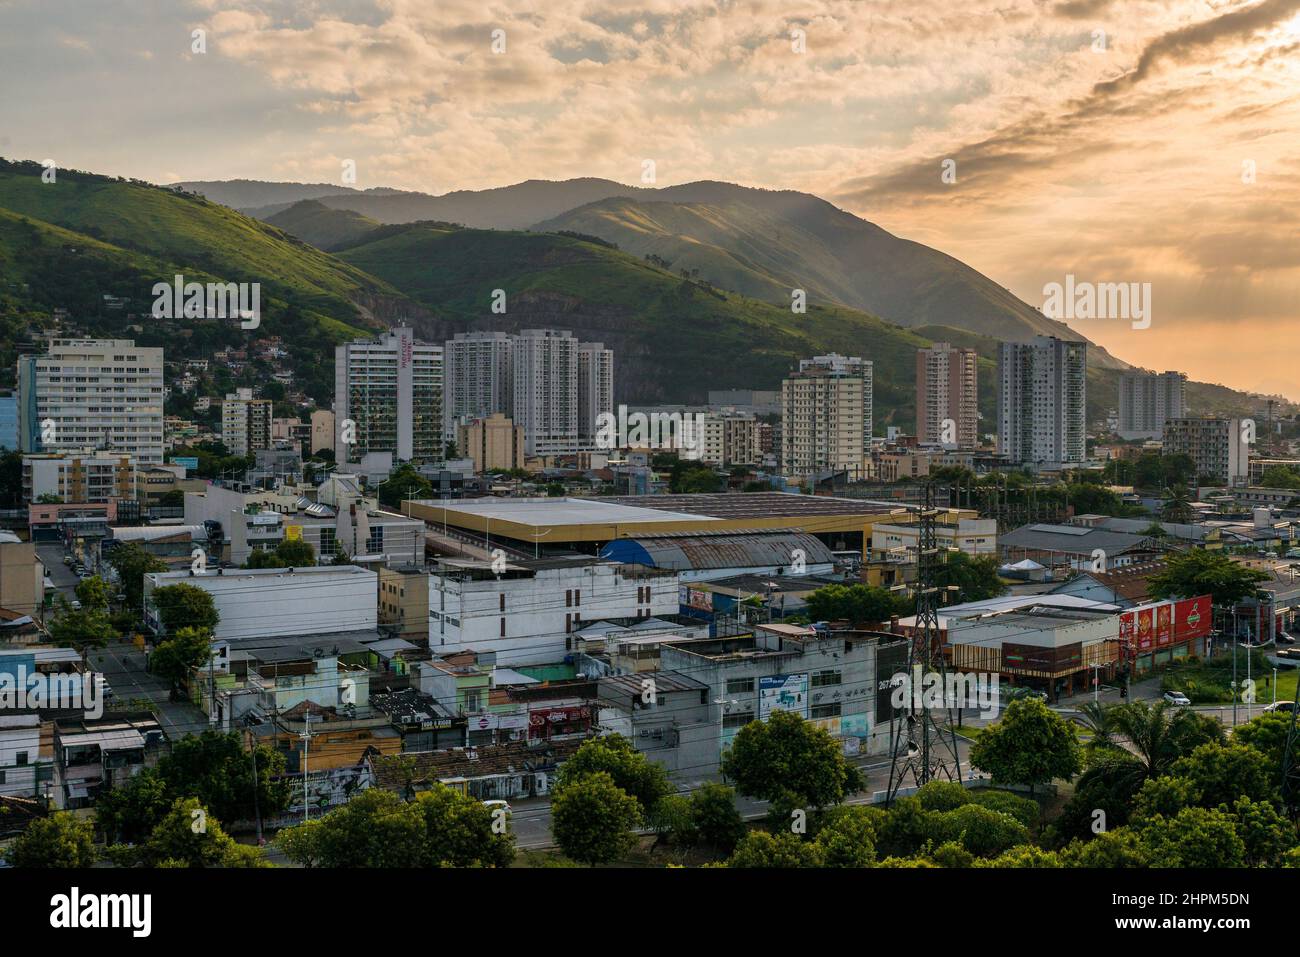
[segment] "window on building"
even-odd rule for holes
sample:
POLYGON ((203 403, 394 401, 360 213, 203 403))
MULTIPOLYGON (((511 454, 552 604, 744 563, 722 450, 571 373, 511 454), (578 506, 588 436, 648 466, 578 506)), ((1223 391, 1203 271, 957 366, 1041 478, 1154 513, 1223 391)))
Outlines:
POLYGON ((831 718, 841 716, 842 706, 840 702, 833 702, 835 703, 813 706, 810 711, 810 718, 815 719, 831 718))
POLYGON ((731 694, 753 692, 755 687, 755 678, 740 678, 738 679, 728 679, 725 685, 725 694, 731 694))
POLYGON ((28 763, 28 756, 29 752, 22 751, 16 753, 16 764, 19 766, 26 766, 28 763))
POLYGON ((823 670, 814 672, 811 677, 811 686, 815 688, 817 687, 836 686, 842 684, 842 676, 840 670, 823 670))
POLYGON ((723 719, 723 729, 738 729, 743 727, 754 720, 753 714, 749 712, 742 712, 738 713, 724 714, 723 719))

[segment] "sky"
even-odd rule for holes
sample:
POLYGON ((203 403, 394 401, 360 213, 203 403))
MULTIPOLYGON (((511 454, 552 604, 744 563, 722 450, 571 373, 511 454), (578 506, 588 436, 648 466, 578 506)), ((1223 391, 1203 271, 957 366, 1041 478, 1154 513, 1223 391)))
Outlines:
POLYGON ((444 192, 585 175, 641 185, 645 160, 653 160, 657 186, 709 179, 812 192, 897 234, 945 250, 1040 307, 1050 283, 1135 283, 1150 290, 1149 317, 1070 319, 1071 326, 1133 364, 1300 400, 1300 0, 295 0, 113 0, 0 0, 0 155, 162 182, 238 178, 341 183, 346 160, 355 162, 356 184, 444 192))

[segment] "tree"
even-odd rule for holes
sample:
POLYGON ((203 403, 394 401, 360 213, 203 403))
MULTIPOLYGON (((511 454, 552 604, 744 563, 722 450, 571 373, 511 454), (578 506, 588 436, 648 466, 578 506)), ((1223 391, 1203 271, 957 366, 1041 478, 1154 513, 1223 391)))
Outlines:
POLYGON ((873 624, 886 621, 899 610, 899 600, 889 589, 861 584, 847 585, 827 585, 810 592, 806 597, 808 617, 814 621, 846 620, 854 624, 873 624))
POLYGON ((96 803, 97 823, 106 840, 137 843, 144 840, 179 799, 194 798, 218 819, 230 822, 253 819, 256 810, 269 817, 282 813, 289 806, 291 783, 283 777, 287 763, 284 754, 264 744, 257 744, 256 771, 257 793, 254 800, 254 760, 252 752, 245 750, 238 732, 222 733, 210 730, 198 735, 189 735, 174 744, 170 753, 161 758, 156 767, 143 769, 122 786, 104 792, 96 803))
POLYGON ((506 867, 515 857, 513 837, 510 831, 508 816, 504 808, 491 809, 470 795, 460 793, 436 783, 432 788, 418 795, 415 803, 423 818, 425 829, 421 861, 424 866, 485 867, 506 867))
POLYGON ((257 811, 266 816, 277 816, 289 807, 292 784, 283 777, 287 765, 284 753, 265 744, 256 744, 256 762, 237 732, 224 733, 208 730, 199 735, 189 735, 174 744, 170 753, 159 761, 158 768, 171 794, 197 798, 219 819, 228 822, 251 820, 257 811), (253 794, 256 776, 256 800, 253 794))
POLYGON ((221 618, 210 593, 196 586, 183 582, 177 584, 156 589, 152 596, 165 632, 173 635, 178 629, 187 627, 213 633, 221 618))
POLYGON ((690 798, 690 808, 692 821, 701 843, 725 852, 730 853, 748 831, 735 804, 735 792, 731 787, 711 781, 693 791, 690 798))
POLYGON ((111 596, 108 584, 100 576, 88 576, 78 582, 75 588, 75 593, 83 609, 94 611, 103 611, 108 608, 111 596))
POLYGON ((569 779, 556 793, 552 801, 552 832, 563 853, 571 859, 590 866, 615 861, 628 854, 637 842, 635 831, 642 821, 641 806, 637 800, 617 786, 609 773, 602 771, 569 779))
POLYGON ((106 790, 99 797, 95 806, 97 828, 107 843, 127 842, 133 844, 143 842, 170 809, 177 796, 171 794, 167 783, 156 768, 143 768, 124 785, 106 790))
POLYGON ((647 760, 644 754, 636 750, 628 740, 617 734, 589 738, 560 768, 556 786, 561 787, 580 776, 603 771, 609 774, 616 786, 632 796, 638 801, 642 814, 647 820, 651 818, 659 801, 673 790, 663 766, 647 760))
POLYGON ((1028 830, 1019 822, 1010 816, 988 808, 973 804, 968 804, 950 811, 934 814, 932 826, 932 835, 936 843, 955 842, 977 857, 993 857, 1019 844, 1029 843, 1028 830))
POLYGON ((1011 702, 1005 710, 1002 720, 982 733, 971 750, 971 764, 989 772, 997 783, 1028 785, 1032 794, 1035 787, 1057 778, 1071 779, 1080 771, 1080 749, 1076 738, 1068 723, 1037 698, 1023 698, 1011 702))
POLYGON ((315 550, 309 542, 301 539, 286 539, 279 542, 274 550, 255 550, 251 552, 243 567, 252 569, 261 568, 298 568, 315 566, 317 562, 315 550))
POLYGON ((1171 819, 1160 816, 1139 824, 1138 829, 1144 851, 1152 866, 1167 868, 1223 868, 1243 866, 1246 860, 1245 843, 1237 833, 1233 817, 1224 811, 1193 807, 1184 809, 1171 819))
POLYGON ((990 554, 975 557, 959 552, 948 555, 948 560, 939 566, 938 583, 941 587, 956 588, 956 593, 948 592, 947 603, 951 604, 986 600, 1003 595, 1008 590, 998 576, 998 558, 990 554))
POLYGON ((143 579, 146 574, 162 572, 167 570, 166 564, 156 557, 150 554, 137 542, 126 542, 117 544, 109 554, 107 561, 117 574, 127 607, 137 612, 141 611, 143 606, 143 579))
POLYGON ((192 669, 209 661, 211 654, 211 640, 208 633, 196 628, 185 627, 179 629, 168 638, 162 641, 150 654, 149 665, 151 672, 169 681, 173 689, 184 684, 190 676, 192 669))
POLYGON ((1232 804, 1220 806, 1220 810, 1229 810, 1234 820, 1236 830, 1244 845, 1247 865, 1257 867, 1276 867, 1282 862, 1283 856, 1297 844, 1297 826, 1281 814, 1272 803, 1253 801, 1243 795, 1232 804))
POLYGON ((824 866, 826 853, 818 843, 804 841, 790 833, 771 834, 757 830, 749 834, 740 844, 728 862, 728 868, 812 868, 824 866))
POLYGON ((1151 705, 1145 702, 1136 701, 1110 707, 1107 720, 1113 740, 1126 742, 1125 748, 1114 744, 1095 758, 1095 767, 1106 766, 1108 774, 1131 794, 1136 792, 1145 780, 1166 773, 1175 761, 1191 752, 1202 743, 1214 743, 1222 739, 1222 730, 1212 719, 1207 723, 1205 717, 1189 710, 1174 708, 1164 701, 1151 705))
POLYGON ((97 860, 94 842, 94 828, 92 822, 80 819, 70 812, 58 811, 49 816, 31 821, 24 832, 17 838, 7 852, 8 863, 17 868, 88 868, 97 860))
POLYGON ((1148 579, 1148 590, 1152 598, 1192 597, 1209 593, 1215 606, 1227 606, 1255 595, 1258 583, 1267 579, 1267 575, 1237 562, 1223 552, 1196 549, 1170 555, 1164 568, 1148 579))
POLYGON ((392 792, 377 788, 369 788, 355 795, 345 804, 314 821, 284 829, 276 836, 276 843, 294 862, 331 868, 417 867, 425 860, 424 841, 426 822, 418 804, 404 802, 392 792))
POLYGON ((723 756, 721 769, 741 794, 766 800, 788 796, 805 808, 819 808, 840 803, 849 794, 862 787, 860 772, 845 760, 840 745, 827 731, 808 722, 794 712, 776 711, 765 721, 752 721, 741 729, 723 756))
POLYGON ((1166 490, 1166 498, 1162 511, 1166 520, 1175 523, 1189 523, 1192 518, 1192 502, 1190 490, 1184 484, 1178 484, 1166 490))
POLYGON ((823 817, 815 841, 822 853, 824 866, 843 868, 871 867, 876 861, 876 828, 879 818, 873 813, 876 809, 857 806, 840 806, 828 810, 823 817))
POLYGON ((429 498, 433 493, 433 485, 420 475, 414 466, 409 463, 402 463, 390 474, 389 478, 377 485, 377 496, 381 504, 389 508, 400 510, 403 500, 429 498))
POLYGON ((60 614, 48 624, 49 632, 54 641, 61 646, 83 649, 90 647, 101 647, 117 637, 117 631, 106 611, 87 608, 74 609, 60 596, 60 614))
POLYGON ((140 852, 140 862, 151 867, 176 867, 199 868, 222 867, 269 867, 259 849, 238 844, 222 828, 218 820, 195 798, 176 799, 169 811, 153 830, 140 852))
POLYGON ((1104 831, 1090 840, 1074 839, 1061 853, 1061 861, 1068 867, 1104 869, 1119 869, 1148 868, 1151 862, 1146 848, 1137 832, 1127 827, 1119 827, 1113 830, 1104 831))
POLYGON ((1277 797, 1273 773, 1274 769, 1265 755, 1250 746, 1238 745, 1204 744, 1194 749, 1191 754, 1174 762, 1170 768, 1170 774, 1185 778, 1199 797, 1198 803, 1208 807, 1230 804, 1241 796, 1256 801, 1271 801, 1277 797))

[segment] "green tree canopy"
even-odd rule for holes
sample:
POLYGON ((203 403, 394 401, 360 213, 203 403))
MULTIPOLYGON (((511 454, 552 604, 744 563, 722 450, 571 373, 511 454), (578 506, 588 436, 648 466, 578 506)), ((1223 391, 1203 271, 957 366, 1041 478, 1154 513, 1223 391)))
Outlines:
POLYGON ((601 771, 571 778, 555 792, 552 802, 552 833, 562 852, 572 860, 592 866, 609 863, 621 859, 635 846, 637 838, 635 830, 642 822, 641 806, 636 798, 619 788, 609 773, 601 771))
POLYGON ((722 758, 721 769, 741 794, 771 801, 781 798, 807 809, 825 807, 840 803, 848 795, 861 788, 862 780, 858 770, 845 760, 839 742, 825 730, 788 711, 775 711, 764 721, 754 721, 740 729, 722 758))
POLYGON ((212 633, 219 622, 220 617, 210 592, 185 582, 180 583, 155 589, 152 596, 165 632, 172 634, 182 628, 192 628, 212 633))
POLYGON ((971 751, 971 764, 990 773, 996 783, 1028 785, 1032 793, 1035 787, 1057 778, 1071 779, 1079 772, 1081 764, 1079 746, 1073 731, 1065 720, 1036 698, 1023 698, 1011 702, 1004 711, 1002 720, 982 733, 971 751))

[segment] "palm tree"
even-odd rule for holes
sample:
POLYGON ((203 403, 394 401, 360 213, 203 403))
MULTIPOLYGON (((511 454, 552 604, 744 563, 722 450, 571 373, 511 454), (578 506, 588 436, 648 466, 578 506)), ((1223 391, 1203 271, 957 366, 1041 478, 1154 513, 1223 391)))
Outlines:
POLYGON ((1080 706, 1074 720, 1083 730, 1089 733, 1091 738, 1087 746, 1087 751, 1091 754, 1101 749, 1118 747, 1114 742, 1112 715, 1112 705, 1095 702, 1088 702, 1080 706))
POLYGON ((1192 510, 1191 493, 1185 485, 1180 483, 1165 490, 1166 498, 1163 508, 1164 517, 1167 521, 1181 523, 1190 522, 1192 510))
POLYGON ((1214 720, 1204 720, 1193 710, 1172 707, 1168 702, 1160 701, 1152 705, 1145 702, 1136 701, 1107 708, 1105 717, 1108 731, 1107 740, 1120 746, 1108 750, 1096 764, 1109 768, 1117 781, 1128 779, 1135 792, 1145 780, 1165 774, 1172 764, 1201 744, 1222 739, 1222 730, 1214 720))

